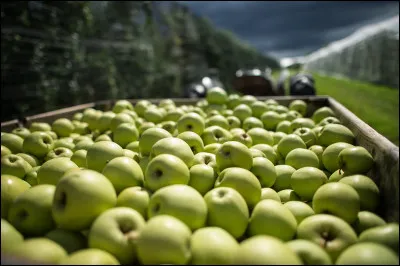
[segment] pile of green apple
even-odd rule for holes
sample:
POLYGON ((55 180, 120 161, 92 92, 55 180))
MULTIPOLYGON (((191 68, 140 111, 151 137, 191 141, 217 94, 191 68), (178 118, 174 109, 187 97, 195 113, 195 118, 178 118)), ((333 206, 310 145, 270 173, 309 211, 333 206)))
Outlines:
POLYGON ((322 106, 310 115, 306 101, 293 100, 287 107, 272 99, 261 101, 250 95, 227 94, 222 88, 212 88, 205 99, 200 100, 194 105, 177 106, 171 99, 163 99, 157 105, 142 99, 134 105, 126 100, 118 100, 111 110, 105 111, 89 108, 74 114, 72 119, 60 118, 51 123, 37 122, 1 135, 1 257, 16 258, 35 263, 64 264, 280 264, 399 264, 399 223, 386 221, 379 214, 380 189, 368 175, 374 164, 374 157, 364 148, 356 145, 354 134, 339 120, 331 108, 322 106))

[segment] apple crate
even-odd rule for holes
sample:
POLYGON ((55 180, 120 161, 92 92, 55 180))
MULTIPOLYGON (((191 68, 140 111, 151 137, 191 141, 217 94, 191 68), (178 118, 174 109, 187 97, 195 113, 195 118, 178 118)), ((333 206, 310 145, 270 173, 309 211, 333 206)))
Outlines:
MULTIPOLYGON (((338 119, 354 133, 356 140, 356 145, 366 148, 375 159, 374 167, 366 174, 375 181, 381 192, 380 206, 376 212, 388 222, 399 222, 399 148, 377 132, 337 101, 331 97, 327 96, 269 96, 267 97, 256 97, 260 100, 274 99, 280 104, 287 106, 294 100, 298 99, 306 102, 308 106, 307 115, 308 117, 317 109, 324 106, 328 106, 335 112, 338 119)), ((62 118, 72 118, 76 112, 80 112, 87 108, 93 108, 105 111, 111 110, 116 100, 103 101, 84 104, 49 112, 23 118, 22 120, 14 120, 1 123, 1 128, 2 132, 10 132, 15 128, 21 126, 29 127, 30 123, 35 122, 43 122, 52 123, 55 119, 62 118)), ((193 99, 178 98, 172 99, 177 106, 182 105, 194 105, 197 101, 193 99)), ((147 99, 156 105, 161 99, 147 99)), ((128 100, 134 104, 139 100, 128 100)))

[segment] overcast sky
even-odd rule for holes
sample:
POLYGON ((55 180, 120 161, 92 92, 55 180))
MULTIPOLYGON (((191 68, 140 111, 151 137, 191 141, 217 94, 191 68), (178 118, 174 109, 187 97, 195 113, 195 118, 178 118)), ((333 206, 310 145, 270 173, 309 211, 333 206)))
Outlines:
POLYGON ((387 19, 399 14, 399 1, 350 1, 346 2, 320 1, 206 1, 180 1, 188 6, 194 13, 208 17, 217 27, 230 30, 238 36, 260 50, 277 58, 301 56, 314 51, 334 41, 346 37, 362 26, 387 19))

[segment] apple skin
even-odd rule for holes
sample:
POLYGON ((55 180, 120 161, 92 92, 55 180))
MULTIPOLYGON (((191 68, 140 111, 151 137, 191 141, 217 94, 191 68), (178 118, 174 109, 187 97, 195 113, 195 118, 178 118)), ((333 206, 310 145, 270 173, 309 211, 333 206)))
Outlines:
POLYGON ((271 161, 274 165, 276 165, 278 161, 278 155, 272 146, 271 146, 267 144, 257 144, 253 146, 250 148, 259 150, 264 153, 265 157, 271 161))
POLYGON ((266 155, 261 151, 257 149, 251 148, 249 149, 252 155, 253 159, 259 157, 266 158, 266 155))
POLYGON ((140 152, 139 147, 139 141, 134 141, 130 143, 124 148, 130 150, 134 152, 138 153, 140 152))
POLYGON ((209 104, 223 104, 227 103, 228 99, 228 96, 225 90, 219 87, 213 87, 207 91, 206 98, 209 104))
POLYGON ((125 265, 133 263, 137 261, 136 242, 139 237, 140 231, 146 223, 143 217, 136 211, 127 207, 116 207, 103 212, 93 223, 90 229, 88 240, 88 244, 89 248, 100 249, 110 253, 117 258, 120 263, 125 265))
POLYGON ((296 194, 294 190, 290 189, 285 189, 281 190, 277 193, 281 200, 281 201, 283 204, 287 202, 294 201, 299 201, 301 200, 299 195, 296 194))
POLYGON ((161 128, 150 128, 146 130, 145 130, 141 136, 139 140, 139 149, 142 156, 150 156, 153 145, 158 141, 162 139, 172 137, 172 135, 167 131, 161 128))
POLYGON ((49 153, 45 156, 44 161, 52 160, 51 159, 63 157, 70 158, 72 157, 73 153, 70 149, 63 147, 59 147, 49 151, 49 153))
POLYGON ((229 131, 218 126, 211 126, 206 128, 201 136, 205 146, 213 143, 220 143, 222 144, 232 139, 232 135, 229 131))
POLYGON ((70 120, 66 118, 58 118, 60 119, 56 119, 52 124, 52 131, 54 131, 57 135, 59 137, 69 137, 69 135, 73 132, 74 128, 74 126, 70 120))
POLYGON ((276 131, 277 126, 280 122, 284 120, 280 114, 278 112, 274 111, 268 111, 264 113, 263 113, 260 118, 264 125, 265 130, 276 131))
POLYGON ((130 187, 125 189, 121 192, 119 193, 116 206, 119 207, 128 207, 135 210, 139 213, 141 214, 144 219, 147 219, 147 211, 150 199, 150 197, 151 193, 149 191, 142 187, 138 186, 134 187, 130 187))
POLYGON ((230 116, 228 116, 227 119, 229 125, 229 129, 233 129, 242 127, 241 126, 241 122, 240 119, 232 115, 230 116))
POLYGON ((375 243, 357 243, 343 251, 336 261, 336 265, 363 265, 361 264, 370 265, 399 265, 399 259, 395 252, 383 245, 375 243))
POLYGON ((137 141, 139 137, 139 132, 135 125, 131 123, 121 123, 123 124, 119 124, 113 132, 113 141, 119 145, 124 148, 130 143, 134 141, 137 141))
POLYGON ((19 178, 24 179, 25 175, 32 169, 32 166, 25 160, 21 157, 17 155, 13 154, 8 155, 4 156, 1 159, 1 175, 10 175, 15 176, 19 178))
POLYGON ((53 149, 53 146, 54 142, 50 135, 44 132, 43 132, 37 131, 39 132, 34 132, 25 138, 22 146, 24 154, 25 153, 31 154, 35 156, 40 159, 41 158, 45 157, 48 152, 53 149))
POLYGON ((7 148, 14 154, 23 152, 23 145, 24 139, 17 135, 10 133, 3 133, 1 136, 1 145, 6 147, 7 148))
POLYGON ((46 131, 51 131, 51 127, 48 123, 42 122, 32 122, 29 128, 30 131, 32 132, 41 131, 45 132, 46 131))
POLYGON ((189 112, 180 117, 180 118, 177 122, 177 129, 179 133, 181 133, 187 131, 192 131, 200 136, 201 136, 203 132, 205 129, 205 122, 203 117, 197 113, 193 112, 189 112))
POLYGON ((252 168, 249 170, 259 179, 260 183, 263 188, 267 188, 272 187, 275 182, 277 177, 275 167, 273 163, 269 160, 267 158, 259 157, 255 157, 257 158, 253 158, 252 168))
POLYGON ((1 175, 1 217, 5 219, 7 218, 9 209, 14 201, 18 196, 22 194, 26 191, 31 187, 31 185, 25 181, 17 177, 9 175, 1 175))
POLYGON ((327 147, 335 143, 339 142, 343 142, 348 143, 353 145, 355 140, 355 137, 353 133, 346 127, 342 125, 338 124, 329 124, 325 126, 324 126, 318 134, 317 137, 317 142, 316 144, 327 147))
POLYGON ((232 167, 239 167, 248 170, 252 168, 253 161, 251 153, 247 147, 242 143, 235 141, 228 141, 223 143, 216 154, 216 162, 220 170, 222 171, 227 168, 232 167))
POLYGON ((342 179, 342 178, 346 176, 346 174, 342 171, 339 169, 337 170, 329 176, 328 183, 333 182, 337 182, 342 179))
POLYGON ((190 169, 190 178, 189 183, 188 185, 192 187, 198 191, 201 195, 204 195, 213 188, 216 180, 217 175, 213 168, 213 167, 210 166, 205 164, 199 164, 192 166, 190 169))
POLYGON ((12 248, 9 254, 20 260, 28 262, 27 264, 31 263, 36 264, 58 264, 62 259, 67 258, 68 254, 60 245, 51 240, 44 237, 40 237, 36 238, 27 239, 19 245, 12 248))
POLYGON ((147 100, 140 100, 135 104, 134 109, 134 111, 141 117, 143 117, 143 115, 145 111, 151 104, 151 102, 147 100))
POLYGON ((79 167, 87 168, 86 158, 87 152, 87 150, 82 149, 74 152, 70 159, 73 162, 79 167))
POLYGON ((360 210, 360 198, 357 192, 354 188, 349 185, 342 183, 336 182, 331 183, 327 183, 318 188, 313 197, 312 204, 314 210, 316 214, 324 213, 328 213, 336 216, 351 224, 357 219, 357 215, 360 210), (342 207, 346 205, 346 208, 342 207))
POLYGON ((260 118, 262 114, 268 111, 268 105, 261 101, 255 101, 257 102, 253 102, 250 106, 251 107, 253 116, 257 118, 260 118))
POLYGON ((329 255, 333 262, 335 262, 338 256, 348 247, 356 243, 358 239, 356 234, 349 224, 343 220, 335 216, 326 214, 316 214, 306 218, 298 225, 297 232, 297 239, 303 239, 308 240, 322 247, 329 255))
POLYGON ((332 261, 330 257, 324 249, 315 243, 308 240, 300 239, 296 239, 288 242, 286 244, 291 250, 295 252, 302 261, 304 265, 332 265, 332 261))
POLYGON ((355 147, 351 144, 342 142, 338 142, 333 144, 332 144, 327 147, 326 148, 322 154, 322 162, 324 166, 329 172, 333 173, 337 170, 339 169, 338 157, 341 151, 349 147, 355 147))
POLYGON ((272 187, 274 190, 278 192, 285 189, 291 189, 291 175, 297 170, 291 166, 287 165, 277 165, 275 166, 276 176, 277 174, 276 180, 273 186, 272 187))
POLYGON ((164 118, 164 121, 172 121, 176 122, 186 113, 183 110, 179 109, 175 109, 167 112, 164 118))
POLYGON ((291 122, 287 120, 282 120, 284 121, 279 122, 276 127, 276 132, 280 132, 282 133, 289 134, 289 133, 291 122))
POLYGON ((54 229, 46 234, 45 237, 55 242, 65 249, 66 250, 68 254, 70 254, 76 251, 81 250, 87 247, 87 242, 86 238, 83 234, 79 232, 75 232, 62 229, 54 229))
POLYGON ((243 121, 247 118, 252 116, 252 110, 248 105, 244 104, 240 104, 234 108, 233 111, 233 116, 237 117, 243 124, 243 121))
POLYGON ((337 118, 332 116, 328 116, 330 117, 327 117, 321 120, 317 125, 318 126, 324 126, 328 124, 341 124, 341 121, 337 118))
POLYGON ((384 245, 390 248, 398 254, 399 250, 399 224, 396 222, 392 222, 387 224, 371 228, 364 231, 360 234, 359 238, 359 242, 372 242, 384 245))
POLYGON ((103 112, 101 116, 99 117, 98 121, 97 125, 98 123, 97 129, 102 133, 110 129, 110 125, 112 120, 116 115, 116 113, 109 111, 105 111, 107 112, 103 112))
POLYGON ((199 164, 203 164, 211 166, 212 163, 216 163, 216 158, 215 154, 207 152, 200 152, 195 155, 194 158, 193 164, 195 165, 199 164))
POLYGON ((287 154, 291 151, 297 148, 307 149, 306 145, 299 135, 292 134, 288 134, 279 141, 277 148, 278 152, 282 155, 283 158, 286 158, 287 154))
POLYGON ((364 174, 368 172, 372 168, 374 164, 374 160, 370 153, 363 147, 358 146, 356 147, 352 147, 346 148, 341 151, 338 156, 338 162, 339 168, 348 174, 364 174))
POLYGON ((56 185, 66 172, 73 169, 79 169, 79 166, 77 165, 72 161, 69 158, 62 157, 58 158, 52 159, 44 163, 39 169, 37 173, 37 176, 38 184, 45 184, 56 185))
POLYGON ((328 182, 328 179, 323 171, 315 167, 304 167, 297 170, 292 174, 291 179, 291 187, 303 200, 308 201, 312 200, 315 193, 321 186, 328 182))
POLYGON ((260 201, 261 195, 261 185, 258 179, 253 173, 248 170, 242 168, 236 167, 231 167, 222 171, 219 175, 215 183, 215 188, 220 187, 229 187, 234 189, 239 192, 246 202, 250 210, 260 201))
POLYGON ((248 230, 249 236, 262 235, 267 235, 275 237, 283 241, 288 241, 294 238, 296 232, 297 226, 297 222, 294 216, 289 209, 282 204, 274 200, 267 199, 259 202, 254 208, 252 212, 251 216, 249 220, 248 230))
POLYGON ((253 117, 248 117, 243 121, 242 128, 247 131, 248 131, 253 128, 262 128, 263 130, 263 122, 259 119, 255 117, 251 116, 253 117))
POLYGON ((34 156, 29 154, 23 153, 17 153, 19 154, 15 154, 21 157, 26 161, 33 167, 40 166, 41 162, 34 156))
POLYGON ((113 142, 109 141, 101 141, 95 143, 89 147, 87 151, 86 160, 87 168, 101 173, 105 166, 106 166, 107 162, 115 158, 123 156, 123 148, 117 144, 113 142))
POLYGON ((219 148, 223 145, 219 143, 211 143, 213 144, 209 144, 204 147, 204 152, 210 153, 215 155, 218 152, 219 148))
POLYGON ((284 206, 288 208, 294 216, 297 222, 297 224, 300 224, 302 220, 303 220, 307 217, 311 216, 315 214, 314 210, 308 205, 306 203, 299 201, 290 201, 285 203, 284 202, 284 206))
POLYGON ((308 149, 314 152, 317 156, 319 160, 319 164, 318 168, 322 170, 326 169, 325 168, 322 160, 322 155, 325 149, 325 147, 318 145, 313 145, 308 148, 308 149))
POLYGON ((307 103, 305 101, 301 100, 293 100, 289 105, 289 110, 297 111, 298 112, 303 116, 305 116, 307 111, 307 103))
POLYGON ((164 138, 159 140, 152 146, 150 158, 154 158, 159 155, 164 154, 170 154, 175 156, 181 159, 187 166, 189 169, 193 165, 194 157, 193 152, 188 144, 183 140, 179 138, 170 137, 168 138, 164 138))
POLYGON ((229 265, 233 264, 235 256, 238 250, 239 246, 238 242, 225 230, 221 228, 217 227, 206 227, 196 230, 192 235, 190 244, 192 256, 190 263, 192 265, 229 265))
POLYGON ((138 131, 139 129, 139 135, 141 136, 144 132, 145 131, 150 128, 152 128, 156 126, 154 123, 150 122, 144 122, 139 126, 138 131))
POLYGON ((306 127, 302 127, 297 129, 292 133, 298 135, 303 139, 303 140, 308 148, 316 144, 316 138, 317 138, 315 134, 312 130, 312 129, 306 127))
POLYGON ((265 199, 269 199, 274 200, 280 203, 281 203, 280 197, 279 196, 276 191, 271 188, 262 188, 261 192, 261 194, 262 192, 260 201, 265 199))
POLYGON ((119 100, 117 101, 116 101, 112 109, 112 112, 117 113, 115 114, 120 113, 125 110, 134 110, 133 106, 129 101, 125 100, 119 100))
POLYGON ((38 185, 37 174, 37 173, 40 168, 40 166, 36 166, 38 167, 33 167, 31 171, 30 171, 25 175, 25 179, 24 180, 32 186, 34 186, 38 185))
POLYGON ((8 211, 8 221, 20 232, 25 236, 41 236, 56 227, 52 217, 51 208, 54 194, 56 187, 53 185, 37 185, 21 193, 13 202, 8 211))
MULTIPOLYGON (((1 252, 2 256, 15 246, 18 246, 23 243, 24 239, 23 235, 19 232, 6 220, 2 218, 1 221, 1 252)), ((2 263, 4 263, 3 260, 2 263)))
POLYGON ((262 144, 273 145, 274 141, 272 134, 268 131, 262 128, 253 128, 249 130, 248 129, 247 133, 251 138, 253 142, 253 145, 262 144))
POLYGON ((386 223, 382 218, 375 214, 371 212, 367 211, 360 211, 358 214, 357 219, 352 225, 358 235, 362 233, 364 231, 368 229, 384 225, 386 225, 386 223))
POLYGON ((150 219, 141 231, 140 236, 137 242, 137 247, 139 262, 142 264, 158 265, 163 264, 185 264, 189 263, 191 257, 191 253, 189 245, 192 233, 188 226, 178 219, 168 215, 160 215, 150 219))
POLYGON ((127 157, 123 156, 119 157, 113 159, 107 163, 102 172, 103 175, 108 178, 113 185, 116 192, 118 194, 123 190, 129 187, 139 186, 143 186, 144 182, 144 175, 138 163, 134 159, 127 157))
POLYGON ((8 148, 2 145, 1 146, 1 157, 12 154, 11 150, 8 148))
POLYGON ((289 129, 289 133, 295 133, 293 132, 300 128, 309 128, 311 129, 315 127, 315 124, 313 120, 309 118, 308 118, 301 117, 297 118, 292 121, 291 122, 289 129))
POLYGON ((205 126, 208 127, 215 125, 215 126, 219 126, 225 129, 229 129, 229 123, 227 119, 223 116, 219 114, 208 118, 205 121, 205 126))
POLYGON ((188 168, 184 162, 179 158, 173 155, 167 154, 161 154, 151 160, 148 164, 146 168, 145 175, 145 186, 153 192, 163 187, 176 184, 188 184, 190 177, 190 173, 188 168))
POLYGON ((24 139, 27 136, 31 134, 31 133, 28 128, 22 127, 18 127, 18 128, 13 129, 11 133, 16 135, 24 139))
POLYGON ((293 168, 298 169, 306 167, 311 167, 318 168, 319 164, 319 160, 317 155, 313 152, 307 149, 299 148, 295 148, 288 153, 285 159, 285 164, 288 165, 292 166, 293 168))
POLYGON ((312 120, 313 119, 315 123, 318 123, 324 119, 324 118, 329 117, 335 117, 335 113, 334 112, 330 107, 324 106, 325 107, 321 107, 314 112, 312 116, 312 120))
POLYGON ((235 141, 239 142, 243 144, 247 147, 250 148, 252 146, 253 142, 251 136, 245 133, 233 133, 232 136, 231 141, 235 141))
MULTIPOLYGON (((109 128, 113 133, 119 125, 123 123, 127 123, 135 125, 134 124, 134 120, 129 114, 125 113, 120 113, 116 115, 111 119, 109 128)), ((90 126, 90 123, 89 124, 90 126)))
POLYGON ((79 170, 68 171, 59 181, 56 187, 52 208, 53 217, 58 227, 59 228, 74 231, 81 231, 89 228, 93 221, 103 212, 108 209, 112 208, 116 205, 117 197, 115 190, 111 182, 103 175, 95 171, 87 169, 79 170))
POLYGON ((278 265, 282 264, 291 265, 300 265, 302 264, 300 259, 295 252, 290 249, 285 243, 278 239, 274 237, 263 235, 257 235, 249 238, 240 243, 240 246, 235 258, 234 265, 278 265))
POLYGON ((149 219, 158 215, 169 215, 179 219, 187 225, 193 231, 202 227, 206 224, 207 214, 207 206, 205 201, 200 193, 192 187, 185 185, 177 184, 164 187, 156 191, 150 198, 148 209, 148 215, 149 219))
POLYGON ((194 154, 196 154, 204 151, 204 145, 203 141, 199 135, 193 132, 189 131, 186 131, 181 133, 176 137, 186 142, 189 146, 194 154))

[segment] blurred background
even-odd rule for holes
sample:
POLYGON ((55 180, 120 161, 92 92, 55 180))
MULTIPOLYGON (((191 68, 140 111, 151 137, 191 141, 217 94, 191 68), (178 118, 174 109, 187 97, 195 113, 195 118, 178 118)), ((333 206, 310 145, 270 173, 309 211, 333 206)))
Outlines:
POLYGON ((250 1, 246 2, 194 1, 6 1, 1 3, 1 120, 5 121, 74 105, 108 99, 169 98, 188 97, 192 85, 204 82, 204 77, 209 77, 230 92, 237 92, 237 77, 250 69, 260 70, 262 78, 269 80, 273 87, 283 89, 276 95, 291 94, 289 77, 304 71, 312 75, 315 85, 316 94, 332 96, 398 146, 399 30, 399 3, 395 1, 328 2, 324 1, 269 2, 250 1))

